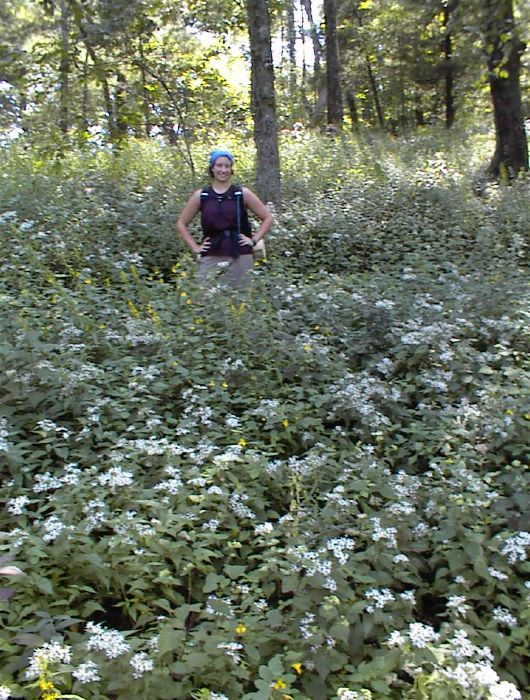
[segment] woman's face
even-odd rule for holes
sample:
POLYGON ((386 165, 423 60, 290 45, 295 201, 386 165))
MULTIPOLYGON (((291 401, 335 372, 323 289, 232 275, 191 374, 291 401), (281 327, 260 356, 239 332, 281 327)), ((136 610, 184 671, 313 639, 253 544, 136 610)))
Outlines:
POLYGON ((232 173, 232 164, 229 158, 225 156, 219 156, 212 167, 212 171, 214 178, 220 181, 225 181, 231 177, 232 173))

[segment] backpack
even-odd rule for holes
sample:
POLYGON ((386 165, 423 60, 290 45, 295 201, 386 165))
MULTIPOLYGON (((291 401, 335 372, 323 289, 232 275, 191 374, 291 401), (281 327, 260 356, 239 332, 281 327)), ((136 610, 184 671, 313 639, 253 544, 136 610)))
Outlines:
MULTIPOLYGON (((242 185, 232 185, 235 188, 233 194, 236 199, 237 205, 236 212, 237 210, 238 223, 237 225, 238 233, 242 233, 251 238, 252 229, 245 206, 244 206, 242 185)), ((211 196, 212 189, 210 186, 202 187, 200 198, 200 211, 203 207, 203 203, 211 196)), ((223 199, 231 199, 232 195, 230 194, 223 199)), ((218 199, 221 196, 217 194, 215 195, 218 199)))

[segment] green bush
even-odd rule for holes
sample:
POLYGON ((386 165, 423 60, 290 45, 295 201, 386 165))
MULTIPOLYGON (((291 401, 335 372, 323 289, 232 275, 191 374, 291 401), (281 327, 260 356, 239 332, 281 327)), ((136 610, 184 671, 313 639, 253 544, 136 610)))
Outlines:
MULTIPOLYGON (((292 196, 269 239, 269 260, 257 268, 248 294, 234 294, 217 284, 202 290, 193 277, 193 260, 173 234, 174 219, 194 183, 171 177, 179 165, 171 152, 143 150, 137 143, 119 158, 76 155, 54 168, 25 156, 11 157, 1 201, 4 252, 0 285, 2 392, 0 446, 3 468, 0 555, 24 571, 0 590, 0 697, 44 698, 43 684, 93 700, 247 698, 514 698, 528 692, 529 571, 528 555, 528 325, 524 253, 530 215, 526 182, 474 197, 463 154, 426 137, 415 144, 373 143, 369 153, 358 144, 314 139, 284 145, 285 171, 293 174, 292 196)), ((250 173, 250 160, 244 155, 240 173, 250 173)))

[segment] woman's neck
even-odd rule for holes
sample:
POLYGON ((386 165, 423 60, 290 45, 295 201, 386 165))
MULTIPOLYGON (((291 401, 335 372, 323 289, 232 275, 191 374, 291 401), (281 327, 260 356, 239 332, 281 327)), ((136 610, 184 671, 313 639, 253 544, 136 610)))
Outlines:
POLYGON ((218 181, 214 179, 211 184, 212 188, 216 193, 220 194, 224 194, 230 188, 232 184, 231 180, 225 181, 218 181))

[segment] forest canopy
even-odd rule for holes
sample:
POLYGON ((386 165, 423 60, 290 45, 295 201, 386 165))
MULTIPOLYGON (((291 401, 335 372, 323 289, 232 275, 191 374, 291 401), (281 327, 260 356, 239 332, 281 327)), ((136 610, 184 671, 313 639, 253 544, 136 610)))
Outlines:
MULTIPOLYGON (((127 136, 163 138, 175 145, 223 129, 243 134, 250 129, 248 84, 241 84, 242 76, 251 69, 245 5, 218 0, 171 3, 164 0, 88 0, 84 3, 77 0, 5 0, 0 13, 0 71, 1 129, 4 139, 19 134, 42 146, 66 139, 75 145, 114 143, 127 136)), ((495 40, 488 33, 487 3, 438 0, 419 2, 412 0, 333 0, 340 79, 340 114, 347 129, 381 128, 396 134, 434 124, 468 123, 472 119, 491 119, 487 70, 506 71, 504 63, 488 67, 486 57, 495 40)), ((294 123, 324 127, 330 121, 327 117, 329 85, 325 71, 329 5, 304 2, 268 2, 275 69, 276 104, 280 128, 291 129, 294 123)), ((515 24, 503 32, 518 31, 518 41, 524 47, 530 22, 528 4, 515 2, 515 24)), ((522 95, 528 95, 528 53, 522 52, 522 95)))

